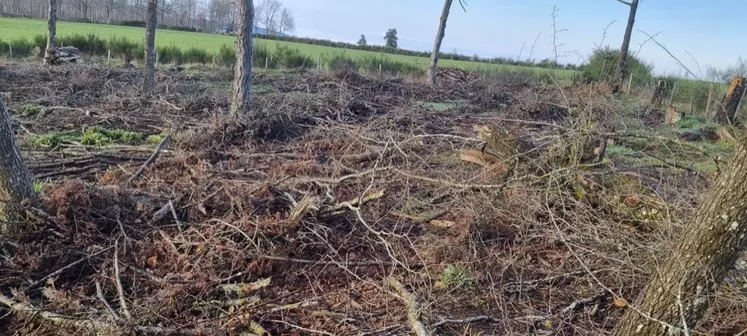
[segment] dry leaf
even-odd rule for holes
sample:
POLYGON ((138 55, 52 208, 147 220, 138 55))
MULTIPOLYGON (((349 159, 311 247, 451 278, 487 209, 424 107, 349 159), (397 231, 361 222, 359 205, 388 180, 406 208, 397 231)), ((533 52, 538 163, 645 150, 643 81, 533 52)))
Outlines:
POLYGON ((207 215, 206 209, 203 203, 198 203, 196 207, 197 207, 197 210, 201 212, 203 215, 207 215))
POLYGON ((616 298, 614 301, 614 305, 621 308, 625 307, 629 304, 628 303, 624 298, 616 298))
POLYGON ((148 257, 146 260, 146 262, 149 266, 154 267, 157 265, 158 259, 157 255, 153 255, 155 256, 148 257))
POLYGON ((432 220, 428 223, 431 225, 441 228, 448 228, 452 227, 457 224, 456 223, 452 221, 442 220, 432 220))
POLYGON ((640 204, 641 200, 640 196, 633 194, 631 194, 624 199, 624 203, 632 207, 638 206, 640 204))
POLYGON ((226 284, 219 286, 224 292, 229 293, 236 293, 240 297, 246 296, 249 292, 254 291, 269 286, 272 278, 267 278, 263 279, 250 283, 230 284, 226 284))
POLYGON ((489 167, 497 163, 499 163, 502 161, 497 157, 488 153, 484 153, 478 150, 471 149, 469 150, 460 150, 460 156, 461 160, 481 165, 484 167, 489 167))

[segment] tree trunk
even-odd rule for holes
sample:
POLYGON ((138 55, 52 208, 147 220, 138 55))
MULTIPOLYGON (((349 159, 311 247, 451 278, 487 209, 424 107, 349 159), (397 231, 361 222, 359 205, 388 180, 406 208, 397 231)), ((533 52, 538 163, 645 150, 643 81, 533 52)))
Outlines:
POLYGON ((436 37, 434 43, 430 64, 428 72, 429 82, 432 85, 436 85, 436 77, 438 69, 438 63, 440 50, 443 39, 445 35, 445 31, 446 25, 450 11, 453 0, 445 0, 436 37))
POLYGON ((246 117, 249 111, 249 105, 253 59, 253 40, 252 33, 254 17, 254 9, 253 0, 242 0, 238 2, 237 52, 237 61, 235 67, 235 77, 233 85, 233 93, 231 111, 232 117, 246 117))
POLYGON ((157 23, 157 0, 148 0, 148 4, 146 20, 145 53, 145 63, 143 89, 143 95, 147 97, 152 95, 155 85, 155 34, 157 23))
POLYGON ((731 81, 727 91, 719 107, 715 116, 715 121, 721 124, 733 124, 737 121, 736 119, 738 110, 745 91, 745 78, 740 76, 735 76, 731 81))
POLYGON ((10 116, 0 93, 0 236, 10 232, 14 229, 13 223, 20 212, 20 205, 24 199, 33 197, 34 191, 31 181, 30 175, 26 166, 22 159, 21 154, 17 146, 14 133, 11 124, 10 116))
POLYGON ((613 336, 646 335, 680 335, 689 334, 706 312, 712 295, 727 273, 747 246, 747 137, 743 137, 737 145, 731 162, 702 200, 698 210, 685 229, 680 235, 673 250, 667 254, 667 260, 663 261, 641 293, 635 305, 628 309, 613 331, 613 336))
POLYGON ((617 92, 628 74, 628 70, 627 61, 631 37, 635 21, 636 14, 638 6, 638 0, 631 0, 630 5, 630 11, 627 25, 624 37, 621 48, 619 61, 618 68, 618 75, 615 81, 615 91, 617 92))
POLYGON ((48 34, 47 43, 44 56, 44 64, 53 64, 54 62, 56 34, 57 5, 57 0, 49 0, 48 17, 48 34))

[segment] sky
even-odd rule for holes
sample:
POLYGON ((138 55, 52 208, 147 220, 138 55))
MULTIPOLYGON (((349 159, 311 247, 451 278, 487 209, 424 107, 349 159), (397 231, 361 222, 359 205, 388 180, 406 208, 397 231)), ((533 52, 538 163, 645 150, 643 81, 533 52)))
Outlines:
MULTIPOLYGON (((554 58, 552 43, 552 9, 557 5, 556 20, 558 50, 560 63, 582 63, 597 45, 619 48, 628 18, 629 7, 615 0, 469 0, 466 13, 455 0, 447 25, 442 51, 487 57, 527 58, 538 35, 538 39, 531 56, 535 59, 554 58), (602 33, 609 24, 606 35, 602 33)), ((654 64, 654 71, 659 74, 686 75, 684 68, 662 48, 652 41, 642 44, 652 36, 698 77, 703 77, 708 66, 723 68, 735 63, 740 55, 747 56, 747 35, 742 28, 743 16, 747 11, 747 0, 640 0, 630 50, 646 61, 654 64)), ((327 39, 355 43, 364 34, 369 44, 384 44, 383 35, 390 28, 397 28, 400 48, 418 50, 431 50, 443 5, 443 0, 282 0, 285 6, 292 10, 296 20, 296 30, 293 35, 327 39)))

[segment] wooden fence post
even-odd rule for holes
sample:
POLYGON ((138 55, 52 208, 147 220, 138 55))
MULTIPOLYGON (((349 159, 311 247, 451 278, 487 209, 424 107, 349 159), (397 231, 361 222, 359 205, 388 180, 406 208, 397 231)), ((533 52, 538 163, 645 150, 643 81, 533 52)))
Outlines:
POLYGON ((633 75, 631 72, 629 79, 629 81, 627 87, 626 94, 628 94, 629 95, 631 91, 633 76, 633 75))
POLYGON ((714 85, 715 84, 711 83, 709 88, 707 101, 706 110, 706 117, 711 117, 712 109, 712 103, 714 91, 714 85))
POLYGON ((111 61, 111 50, 108 50, 107 53, 107 63, 110 63, 111 61))

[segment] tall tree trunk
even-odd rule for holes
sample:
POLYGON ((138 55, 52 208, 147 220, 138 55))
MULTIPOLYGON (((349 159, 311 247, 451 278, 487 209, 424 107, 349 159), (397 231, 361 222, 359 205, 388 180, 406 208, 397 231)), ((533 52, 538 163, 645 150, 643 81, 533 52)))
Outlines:
POLYGON ((684 335, 686 330, 691 331, 706 312, 712 295, 727 273, 747 246, 747 137, 742 137, 737 145, 731 162, 702 200, 698 210, 685 229, 679 236, 673 251, 667 254, 667 260, 663 261, 641 293, 636 303, 628 309, 613 331, 613 336, 644 335, 684 335))
POLYGON ((143 89, 143 95, 149 97, 153 92, 155 85, 155 34, 157 23, 157 0, 148 0, 148 5, 146 21, 145 49, 145 63, 143 89))
POLYGON ((57 0, 49 0, 48 17, 48 34, 47 43, 44 56, 44 64, 53 64, 55 61, 55 52, 56 30, 57 8, 57 0))
POLYGON ((253 39, 252 34, 254 18, 254 9, 253 0, 240 0, 238 4, 237 50, 237 61, 235 67, 235 77, 233 85, 233 93, 231 111, 232 117, 246 117, 249 111, 250 90, 251 85, 253 50, 253 39))
POLYGON ((438 69, 438 63, 440 50, 443 39, 445 35, 445 31, 446 25, 450 11, 453 0, 445 0, 436 37, 434 43, 430 64, 428 72, 429 81, 431 85, 436 85, 436 77, 438 69))
POLYGON ((21 154, 17 146, 14 133, 11 124, 11 120, 5 104, 0 93, 0 235, 3 235, 14 230, 13 222, 15 222, 20 212, 20 205, 24 199, 33 197, 34 191, 28 169, 22 159, 21 154))
POLYGON ((615 80, 614 91, 618 92, 629 71, 627 64, 630 42, 635 21, 639 0, 631 0, 628 4, 630 8, 630 11, 625 33, 620 52, 620 56, 618 66, 618 75, 615 80))

